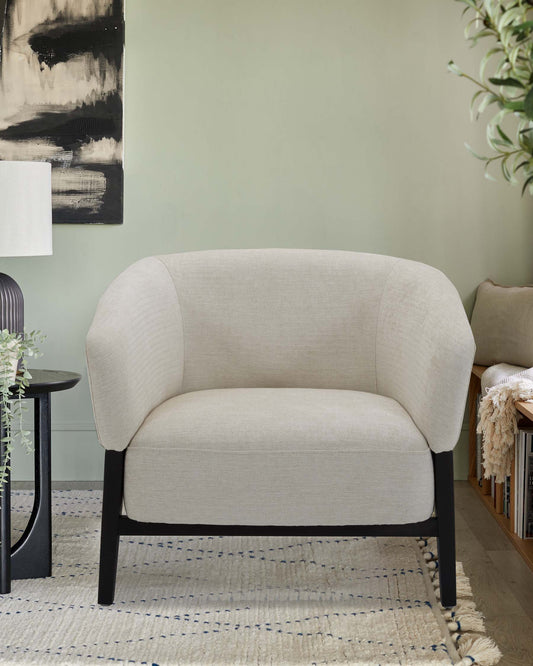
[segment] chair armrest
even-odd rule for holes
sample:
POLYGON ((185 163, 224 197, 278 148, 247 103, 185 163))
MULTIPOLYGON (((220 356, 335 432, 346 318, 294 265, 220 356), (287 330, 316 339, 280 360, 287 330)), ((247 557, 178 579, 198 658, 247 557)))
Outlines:
POLYGON ((183 374, 183 332, 179 302, 173 282, 164 264, 156 257, 149 257, 130 266, 112 282, 100 300, 87 337, 86 348, 90 387, 97 432, 100 443, 108 450, 124 450, 148 414, 159 404, 180 392, 183 374))
POLYGON ((422 264, 399 262, 390 275, 383 295, 378 323, 376 357, 377 392, 397 400, 407 411, 435 453, 452 450, 457 443, 463 421, 466 398, 475 349, 474 339, 460 298, 453 284, 438 270, 422 264))

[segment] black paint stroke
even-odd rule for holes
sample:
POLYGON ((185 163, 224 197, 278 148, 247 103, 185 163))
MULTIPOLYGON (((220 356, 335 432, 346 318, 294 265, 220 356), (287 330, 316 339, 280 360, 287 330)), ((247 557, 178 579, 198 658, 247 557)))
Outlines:
POLYGON ((8 22, 8 4, 9 0, 0 0, 0 72, 1 70, 2 59, 4 39, 5 39, 7 44, 8 34, 8 30, 7 26, 8 22))
POLYGON ((122 102, 119 93, 111 93, 104 100, 91 104, 83 104, 71 111, 61 112, 42 112, 32 119, 12 125, 0 131, 0 138, 21 141, 34 139, 47 138, 53 140, 55 144, 65 149, 72 149, 92 139, 97 140, 104 138, 112 138, 120 142, 122 135, 122 102))
POLYGON ((110 16, 96 19, 94 21, 75 24, 64 24, 55 22, 51 24, 42 24, 33 30, 29 42, 30 47, 36 53, 41 64, 45 63, 50 68, 61 62, 65 62, 71 58, 85 53, 92 54, 95 59, 103 56, 119 70, 122 57, 122 46, 124 38, 124 23, 121 17, 110 16))
MULTIPOLYGON (((54 205, 53 218, 53 223, 72 224, 123 224, 123 180, 124 176, 122 165, 116 164, 112 165, 106 164, 89 164, 81 166, 84 171, 93 171, 103 173, 106 181, 106 190, 103 196, 101 207, 97 214, 87 208, 79 207, 74 210, 70 207, 54 205)), ((88 192, 79 190, 80 198, 88 192)), ((77 194, 70 190, 69 194, 77 194)))

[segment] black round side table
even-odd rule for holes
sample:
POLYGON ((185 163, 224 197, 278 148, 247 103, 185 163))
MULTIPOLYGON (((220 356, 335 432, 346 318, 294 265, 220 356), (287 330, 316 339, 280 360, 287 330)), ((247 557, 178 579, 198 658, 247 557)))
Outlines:
MULTIPOLYGON (((0 594, 10 593, 12 579, 47 577, 51 575, 51 410, 50 393, 70 389, 80 381, 81 375, 73 372, 50 370, 30 370, 32 377, 23 397, 34 400, 34 441, 35 481, 34 504, 28 524, 22 536, 15 545, 11 547, 10 484, 10 476, 8 472, 0 502, 0 594)), ((0 441, 0 463, 4 460, 5 451, 4 444, 0 441)), ((0 440, 4 438, 4 431, 0 429, 0 440)))

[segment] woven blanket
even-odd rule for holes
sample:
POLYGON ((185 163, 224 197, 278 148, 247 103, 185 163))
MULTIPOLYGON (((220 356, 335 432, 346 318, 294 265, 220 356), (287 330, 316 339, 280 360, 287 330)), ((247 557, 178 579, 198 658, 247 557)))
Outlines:
POLYGON ((485 479, 495 475, 496 482, 503 483, 506 476, 510 475, 514 448, 515 436, 518 432, 517 417, 515 401, 533 401, 533 368, 528 369, 506 364, 498 364, 484 371, 482 381, 482 398, 479 410, 479 420, 477 432, 482 434, 483 440, 483 462, 485 479))

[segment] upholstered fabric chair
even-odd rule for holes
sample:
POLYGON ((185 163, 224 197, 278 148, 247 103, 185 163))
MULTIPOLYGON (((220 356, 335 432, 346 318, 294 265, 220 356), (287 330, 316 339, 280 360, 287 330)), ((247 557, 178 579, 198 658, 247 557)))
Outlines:
POLYGON ((337 251, 273 249, 193 252, 146 258, 134 264, 116 278, 100 300, 87 340, 87 357, 98 438, 106 450, 99 591, 99 603, 113 602, 120 535, 235 534, 276 535, 427 535, 439 538, 441 598, 445 606, 455 605, 455 561, 452 452, 460 431, 475 344, 457 290, 441 272, 424 264, 385 256, 337 251))

